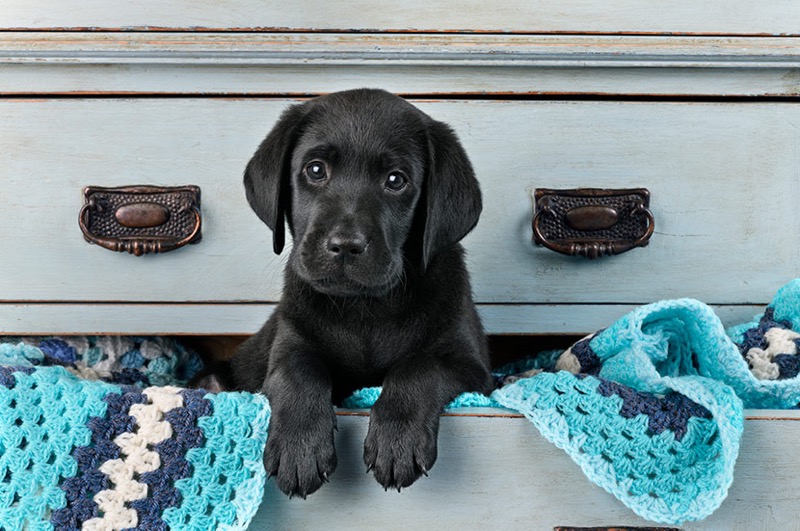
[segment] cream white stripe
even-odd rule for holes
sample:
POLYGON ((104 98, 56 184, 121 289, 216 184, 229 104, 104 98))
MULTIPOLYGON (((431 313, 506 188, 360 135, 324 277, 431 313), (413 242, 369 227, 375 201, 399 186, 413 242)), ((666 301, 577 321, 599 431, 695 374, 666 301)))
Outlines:
POLYGON ((147 485, 136 480, 136 475, 156 470, 160 465, 160 457, 157 452, 150 450, 148 446, 157 444, 171 437, 172 431, 171 425, 162 419, 165 412, 183 406, 183 398, 178 392, 182 389, 174 387, 150 387, 143 391, 149 402, 148 404, 133 404, 130 409, 130 415, 135 419, 137 427, 134 432, 121 434, 113 441, 120 447, 122 458, 106 461, 99 470, 108 476, 114 487, 100 492, 93 498, 103 516, 86 520, 81 529, 88 531, 112 531, 138 526, 138 519, 136 511, 125 506, 129 502, 145 498, 148 494, 147 485))

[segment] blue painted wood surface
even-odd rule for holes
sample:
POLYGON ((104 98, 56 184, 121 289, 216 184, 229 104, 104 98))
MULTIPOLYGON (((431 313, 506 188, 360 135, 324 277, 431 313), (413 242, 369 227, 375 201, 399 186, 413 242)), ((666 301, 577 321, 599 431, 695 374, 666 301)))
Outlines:
MULTIPOLYGON (((541 437, 529 421, 519 416, 509 416, 501 410, 477 409, 464 416, 442 418, 438 460, 427 478, 423 478, 406 490, 385 492, 365 470, 361 456, 369 418, 362 416, 339 416, 336 440, 339 464, 329 483, 306 500, 286 498, 271 481, 267 482, 265 499, 250 528, 254 531, 277 529, 414 529, 427 530, 474 529, 546 531, 558 526, 592 527, 655 526, 632 513, 617 499, 589 481, 565 453, 541 437)), ((733 484, 727 498, 716 512, 703 521, 680 526, 687 531, 797 531, 800 527, 797 517, 800 507, 796 493, 800 486, 800 470, 790 456, 800 435, 800 413, 791 411, 748 411, 733 484)))
POLYGON ((326 0, 307 0, 291 3, 274 0, 232 0, 223 2, 190 0, 142 0, 135 2, 120 0, 82 0, 79 8, 64 9, 59 0, 4 0, 0 28, 86 29, 97 28, 148 30, 170 28, 195 30, 298 31, 456 31, 542 33, 606 33, 799 34, 800 10, 794 0, 770 0, 756 3, 745 0, 675 0, 661 4, 631 0, 616 0, 612 2, 595 2, 583 0, 507 0, 489 5, 479 0, 451 0, 415 1, 365 0, 337 3, 335 9, 326 0))
MULTIPOLYGON (((477 302, 489 304, 644 303, 663 298, 692 297, 714 304, 756 304, 768 302, 776 289, 800 270, 800 219, 796 215, 800 107, 788 104, 442 101, 419 103, 426 112, 453 125, 473 161, 485 194, 483 219, 465 240, 477 302), (532 191, 537 188, 645 187, 650 189, 657 228, 649 246, 620 256, 591 261, 561 256, 531 244, 532 191)), ((69 100, 0 100, 0 152, 7 154, 1 167, 0 226, 4 261, 0 284, 0 301, 270 302, 278 300, 284 258, 271 253, 269 232, 248 208, 241 186, 241 172, 257 144, 288 102, 277 100, 69 100), (183 184, 197 184, 203 189, 203 242, 160 256, 136 257, 114 253, 86 243, 76 223, 86 185, 183 184)))

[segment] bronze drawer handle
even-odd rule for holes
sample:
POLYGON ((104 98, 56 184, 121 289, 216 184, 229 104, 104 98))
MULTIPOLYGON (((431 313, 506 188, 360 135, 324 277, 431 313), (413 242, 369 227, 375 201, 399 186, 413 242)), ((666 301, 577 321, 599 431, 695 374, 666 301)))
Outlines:
POLYGON ((582 256, 592 259, 606 255, 617 255, 634 248, 646 246, 654 231, 655 221, 649 206, 650 195, 648 189, 603 189, 584 188, 564 190, 535 189, 535 212, 532 222, 533 235, 535 243, 557 252, 573 256, 582 256))
POLYGON ((149 253, 161 253, 173 250, 190 243, 197 243, 201 238, 200 188, 193 185, 174 187, 141 186, 111 188, 91 186, 84 189, 84 205, 79 214, 79 224, 86 240, 113 251, 124 251, 139 256, 149 253))

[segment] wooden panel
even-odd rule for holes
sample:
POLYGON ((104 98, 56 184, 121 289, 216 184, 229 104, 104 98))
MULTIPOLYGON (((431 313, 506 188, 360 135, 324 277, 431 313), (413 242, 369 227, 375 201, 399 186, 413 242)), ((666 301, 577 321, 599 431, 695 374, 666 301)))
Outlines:
MULTIPOLYGON (((559 526, 643 526, 652 524, 636 516, 613 496, 591 483, 565 453, 542 438, 532 424, 524 418, 473 416, 443 417, 441 425, 438 460, 429 475, 402 492, 385 492, 365 470, 362 459, 363 445, 368 419, 362 416, 340 416, 336 441, 339 464, 329 483, 306 500, 288 499, 278 491, 273 481, 268 481, 264 501, 250 528, 254 530, 283 529, 525 529, 546 530, 559 526)), ((800 433, 800 417, 796 411, 749 411, 730 495, 718 510, 704 521, 680 526, 686 530, 749 530, 756 531, 797 529, 797 491, 800 487, 800 470, 788 463, 786 457, 793 452, 800 433)), ((487 414, 494 410, 474 410, 472 414, 487 414)))
MULTIPOLYGON (((0 334, 27 335, 91 335, 114 334, 137 335, 167 334, 210 335, 248 335, 257 331, 275 308, 272 304, 98 304, 89 305, 57 303, 43 304, 7 304, 0 304, 0 334)), ((631 305, 479 305, 478 310, 488 334, 587 334, 605 327, 632 309, 631 305)), ((755 315, 763 311, 762 306, 718 306, 714 308, 726 326, 747 322, 755 315)))
MULTIPOLYGON (((800 105, 764 104, 461 101, 420 103, 424 111, 455 126, 472 158, 485 194, 484 215, 476 230, 465 239, 478 303, 642 303, 663 298, 692 297, 714 304, 768 303, 777 288, 795 275, 800 265, 800 219, 794 213, 800 194, 796 186, 800 140, 800 105), (561 256, 531 244, 532 189, 572 187, 649 187, 657 228, 649 246, 620 256, 590 261, 561 256)), ((0 170, 0 246, 4 251, 0 289, 2 301, 193 301, 274 301, 279 298, 282 258, 272 255, 269 232, 248 209, 240 183, 242 170, 257 144, 288 102, 279 100, 145 100, 8 100, 0 102, 0 152, 5 154, 0 170), (203 242, 164 255, 137 257, 113 253, 85 243, 76 223, 82 188, 86 185, 197 184, 203 189, 203 242)))
POLYGON ((62 93, 125 94, 161 92, 187 94, 313 94, 336 91, 356 85, 383 87, 395 92, 410 94, 600 94, 785 96, 800 94, 800 38, 627 37, 593 36, 302 34, 60 33, 11 33, 0 33, 0 94, 62 93))
POLYGON ((142 0, 135 2, 120 0, 82 0, 78 6, 54 0, 32 2, 25 0, 5 0, 0 18, 0 28, 86 29, 126 29, 147 30, 169 28, 190 30, 321 31, 327 30, 382 31, 437 31, 606 33, 797 34, 800 27, 800 9, 794 0, 770 0, 763 2, 751 2, 747 0, 711 0, 704 2, 689 0, 674 0, 658 4, 636 0, 616 0, 612 2, 595 2, 583 0, 507 0, 489 5, 477 0, 447 0, 395 2, 387 0, 358 0, 336 4, 335 9, 325 0, 307 0, 289 3, 270 0, 195 1, 191 0, 142 0))

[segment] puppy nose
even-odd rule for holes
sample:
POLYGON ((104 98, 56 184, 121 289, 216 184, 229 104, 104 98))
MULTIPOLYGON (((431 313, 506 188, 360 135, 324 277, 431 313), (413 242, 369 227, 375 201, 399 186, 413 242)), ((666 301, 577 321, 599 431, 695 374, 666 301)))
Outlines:
POLYGON ((327 248, 328 252, 337 257, 342 256, 357 256, 362 254, 366 251, 367 245, 366 238, 359 234, 353 235, 336 235, 330 238, 327 248))

